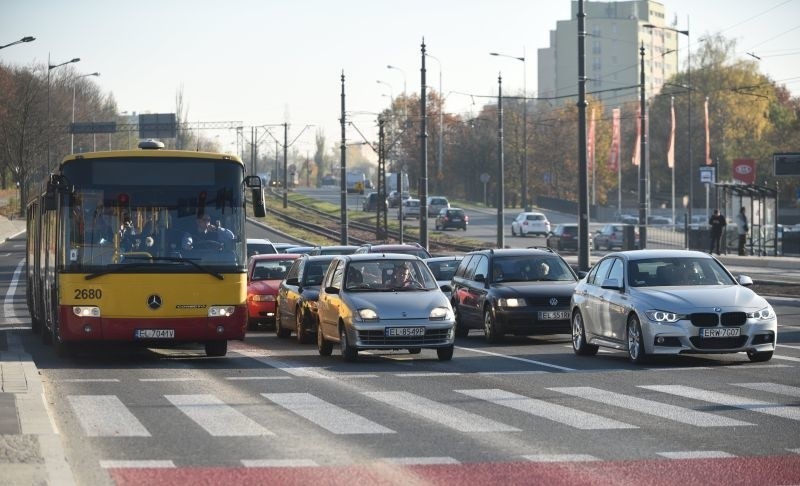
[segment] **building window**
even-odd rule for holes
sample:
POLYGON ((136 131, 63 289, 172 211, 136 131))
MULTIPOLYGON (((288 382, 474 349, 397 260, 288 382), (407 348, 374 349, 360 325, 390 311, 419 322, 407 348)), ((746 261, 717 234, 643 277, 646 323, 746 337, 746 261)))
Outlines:
POLYGON ((601 49, 601 41, 593 41, 592 46, 592 53, 595 54, 601 54, 602 50, 601 49))

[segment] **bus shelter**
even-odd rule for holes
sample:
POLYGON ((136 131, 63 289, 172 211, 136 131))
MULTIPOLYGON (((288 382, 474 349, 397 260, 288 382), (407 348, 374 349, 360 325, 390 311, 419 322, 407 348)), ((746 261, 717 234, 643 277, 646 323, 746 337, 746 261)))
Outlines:
POLYGON ((727 252, 734 252, 738 244, 738 237, 735 219, 741 208, 745 207, 748 220, 748 236, 746 244, 746 252, 751 255, 766 256, 777 256, 779 252, 778 237, 778 209, 777 190, 772 188, 750 184, 717 183, 717 205, 725 213, 728 223, 725 238, 727 252))

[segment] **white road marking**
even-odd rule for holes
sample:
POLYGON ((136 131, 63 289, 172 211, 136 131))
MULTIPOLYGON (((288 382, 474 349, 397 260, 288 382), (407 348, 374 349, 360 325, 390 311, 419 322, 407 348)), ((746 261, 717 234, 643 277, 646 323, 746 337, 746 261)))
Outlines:
POLYGON ((289 376, 244 376, 242 377, 227 377, 224 379, 232 381, 249 381, 270 380, 290 380, 293 378, 289 376))
POLYGON ((679 385, 649 385, 640 387, 643 388, 693 399, 752 411, 793 420, 800 420, 800 408, 788 406, 780 406, 773 403, 711 391, 679 385))
POLYGON ((773 355, 772 359, 782 360, 796 362, 800 362, 800 358, 787 356, 779 355, 773 355))
POLYGON ((736 457, 733 455, 723 451, 674 451, 672 452, 657 452, 657 455, 670 459, 701 459, 724 458, 736 457))
POLYGON ((211 435, 217 437, 252 436, 271 436, 273 433, 235 409, 210 394, 198 394, 194 395, 165 395, 165 398, 211 435))
POLYGON ((175 464, 170 460, 100 460, 100 467, 104 469, 129 468, 176 468, 175 464))
POLYGON ((459 393, 543 418, 584 430, 605 429, 634 429, 639 427, 632 425, 545 401, 531 398, 498 389, 471 389, 467 390, 455 390, 459 393))
POLYGON ((521 430, 502 423, 447 405, 436 402, 407 392, 399 391, 395 392, 364 392, 364 395, 402 410, 411 413, 461 432, 515 432, 521 430))
POLYGON ((560 387, 547 389, 597 402, 663 418, 699 427, 718 427, 752 425, 753 424, 691 409, 626 395, 591 387, 560 387))
POLYGON ((562 371, 576 371, 575 369, 566 367, 519 357, 506 355, 501 354, 479 349, 456 346, 455 348, 457 349, 504 358, 508 359, 546 367, 558 369, 562 371))
POLYGON ((318 398, 308 393, 262 393, 261 395, 289 411, 298 415, 335 434, 377 434, 396 433, 394 431, 354 413, 318 398))
POLYGON ((441 457, 394 457, 380 458, 379 461, 400 465, 429 465, 452 464, 460 464, 460 462, 454 458, 445 456, 441 457))
POLYGON ((304 467, 318 467, 317 463, 311 459, 263 459, 247 460, 240 460, 244 467, 255 468, 281 468, 304 467))
POLYGON ((398 373, 394 375, 397 377, 403 378, 420 377, 443 377, 458 376, 462 373, 454 372, 419 372, 417 373, 398 373))
POLYGON ((199 381, 203 380, 201 378, 191 377, 173 377, 171 378, 140 378, 139 381, 142 382, 182 382, 199 381))
POLYGON ((72 395, 67 397, 86 435, 90 437, 149 437, 150 433, 117 397, 113 395, 72 395))
POLYGON ((774 383, 733 383, 733 385, 759 391, 763 391, 771 393, 785 395, 797 398, 800 398, 800 387, 785 385, 774 383))
POLYGON ((77 378, 73 379, 63 379, 59 380, 60 382, 77 383, 117 383, 121 381, 119 379, 109 378, 94 378, 96 379, 87 378, 83 379, 77 378))
POLYGON ((581 454, 538 454, 534 455, 523 455, 522 457, 527 460, 533 462, 585 462, 598 461, 599 459, 591 455, 581 454))
POLYGON ((267 354, 263 351, 256 350, 255 348, 236 349, 235 353, 228 354, 238 354, 255 360, 266 365, 280 370, 294 376, 301 377, 331 379, 332 377, 319 372, 318 370, 323 370, 323 367, 299 367, 286 362, 275 359, 269 358, 267 354))

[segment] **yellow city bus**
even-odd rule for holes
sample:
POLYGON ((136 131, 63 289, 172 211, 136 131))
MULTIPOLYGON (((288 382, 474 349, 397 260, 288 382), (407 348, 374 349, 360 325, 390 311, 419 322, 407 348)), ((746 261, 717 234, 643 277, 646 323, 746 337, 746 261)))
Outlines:
POLYGON ((68 352, 73 344, 84 342, 132 342, 151 347, 164 347, 187 342, 204 344, 207 356, 225 356, 228 340, 243 340, 247 323, 246 280, 245 192, 251 189, 254 216, 264 217, 265 209, 261 179, 254 175, 246 176, 243 162, 236 156, 216 153, 164 150, 162 142, 146 141, 139 144, 139 150, 97 152, 68 155, 34 194, 27 206, 27 299, 34 333, 41 333, 43 343, 52 343, 60 356, 68 352))

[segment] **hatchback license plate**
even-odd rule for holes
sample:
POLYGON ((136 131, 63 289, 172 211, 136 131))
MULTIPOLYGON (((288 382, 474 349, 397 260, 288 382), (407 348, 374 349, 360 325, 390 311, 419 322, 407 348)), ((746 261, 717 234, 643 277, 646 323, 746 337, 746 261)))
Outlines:
POLYGON ((385 336, 390 337, 422 336, 426 335, 425 334, 425 327, 390 327, 385 329, 385 336))
POLYGON ((569 311, 543 311, 539 313, 539 320, 562 320, 569 319, 570 315, 569 311))
POLYGON ((175 329, 136 329, 134 335, 135 339, 173 339, 175 336, 175 329))
POLYGON ((704 338, 714 338, 735 337, 739 337, 741 333, 741 328, 701 328, 700 331, 700 336, 704 338))

